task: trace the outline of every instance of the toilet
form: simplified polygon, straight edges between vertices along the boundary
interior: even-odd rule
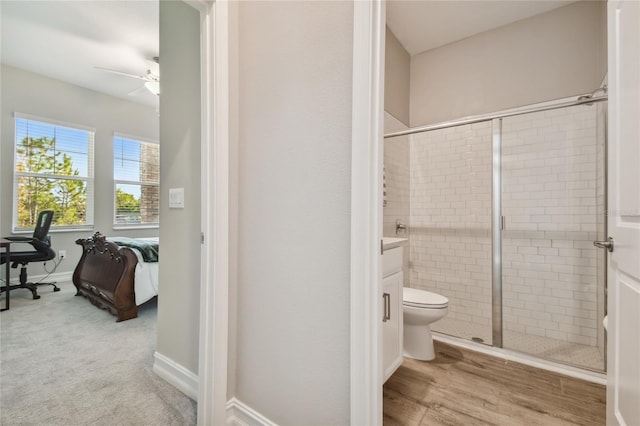
[[[427,291],[413,288],[403,287],[403,300],[404,356],[420,360],[429,361],[435,359],[435,353],[430,325],[434,322],[444,317],[448,311],[448,299],[441,295]]]

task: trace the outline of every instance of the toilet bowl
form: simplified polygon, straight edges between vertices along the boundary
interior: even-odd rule
[[[427,361],[435,359],[435,353],[430,325],[434,322],[444,317],[448,311],[448,299],[441,295],[423,290],[413,288],[403,287],[403,299],[404,357]]]

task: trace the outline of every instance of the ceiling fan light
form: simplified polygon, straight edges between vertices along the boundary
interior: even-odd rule
[[[159,82],[155,81],[149,81],[144,84],[144,85],[150,92],[156,95],[159,95],[160,93],[160,86]]]

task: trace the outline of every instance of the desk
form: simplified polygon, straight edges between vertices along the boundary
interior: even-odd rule
[[[5,248],[6,258],[6,264],[5,262],[6,269],[5,294],[6,292],[5,301],[5,307],[0,310],[1,311],[9,310],[10,306],[10,249],[11,241],[4,239],[0,239],[0,247]]]

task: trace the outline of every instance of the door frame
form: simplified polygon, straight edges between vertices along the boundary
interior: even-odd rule
[[[638,131],[634,126],[637,113],[637,102],[639,98],[637,70],[640,65],[637,34],[629,33],[630,28],[637,29],[640,18],[640,7],[635,1],[619,0],[608,0],[608,65],[609,87],[608,122],[608,200],[607,237],[612,238],[612,251],[608,253],[607,308],[608,325],[607,330],[607,425],[626,425],[637,424],[640,419],[640,412],[637,405],[640,396],[639,371],[637,365],[640,337],[637,330],[637,314],[640,303],[640,267],[637,262],[640,254],[640,201],[635,188],[625,185],[626,182],[635,182],[637,164],[625,161],[633,155],[631,143],[640,144]]]
[[[350,349],[350,425],[382,425],[382,387],[383,383],[382,354],[382,185],[385,37],[386,8],[383,0],[354,1],[352,141],[351,220],[351,250]]]
[[[354,2],[353,81],[351,253],[351,351],[350,404],[351,424],[382,425],[382,337],[381,308],[382,280],[381,258],[382,216],[382,185],[384,82],[385,5],[383,0],[374,0],[370,2]],[[201,284],[198,411],[198,425],[226,424],[229,307],[229,16],[229,6],[226,0],[183,0],[201,12],[201,33],[202,133],[201,137],[202,167],[202,217]]]
[[[352,197],[351,212],[351,415],[351,424],[382,425],[382,383],[381,307],[379,300],[381,296],[381,251],[379,247],[382,231],[381,183],[383,154],[382,137],[382,118],[384,103],[384,56],[385,6],[381,0],[374,0],[370,2],[354,2],[353,77]],[[615,350],[608,344],[607,358],[613,358]],[[618,142],[609,138],[609,149]],[[375,279],[377,286],[369,285]],[[609,420],[613,418],[608,412]]]
[[[226,424],[228,344],[229,235],[229,58],[229,6],[226,0],[182,0],[200,12],[201,112],[201,230],[199,352],[197,418],[198,425]]]

